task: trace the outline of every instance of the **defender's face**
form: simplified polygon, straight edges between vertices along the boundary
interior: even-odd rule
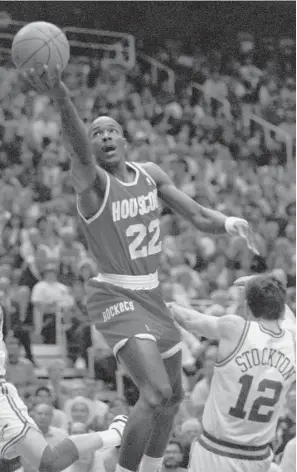
[[[90,135],[94,154],[98,164],[104,168],[108,169],[115,166],[125,158],[125,153],[126,141],[120,126],[114,119],[107,117],[100,117],[93,123]]]

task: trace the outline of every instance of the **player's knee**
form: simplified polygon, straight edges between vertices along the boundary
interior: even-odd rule
[[[168,384],[162,384],[164,385],[160,385],[152,387],[148,387],[143,391],[142,396],[146,403],[148,403],[151,408],[157,408],[167,404],[170,400],[172,396],[172,389],[170,385]]]

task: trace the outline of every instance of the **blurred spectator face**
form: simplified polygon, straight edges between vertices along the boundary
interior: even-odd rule
[[[34,405],[34,399],[33,395],[32,395],[28,392],[24,392],[24,394],[20,396],[28,409],[29,413],[31,411]]]
[[[6,345],[8,356],[8,360],[10,364],[17,364],[19,360],[20,356],[21,349],[20,348],[19,341],[15,338],[10,338],[10,339],[6,341]]]
[[[181,428],[182,438],[183,445],[187,445],[188,446],[192,444],[193,440],[197,438],[200,435],[201,431],[201,425],[199,421],[195,418],[188,420],[184,422]]]
[[[52,268],[48,269],[45,269],[43,275],[44,280],[49,283],[52,283],[57,281],[57,273],[56,269]]]
[[[172,469],[177,468],[181,463],[183,458],[183,454],[180,446],[178,443],[170,442],[167,446],[167,447],[164,454],[164,459],[163,464],[164,468],[169,470]]]
[[[87,428],[85,424],[84,423],[76,422],[71,425],[70,433],[73,435],[76,435],[83,434],[87,433]]]
[[[50,406],[46,404],[40,404],[35,407],[34,412],[34,419],[37,425],[42,432],[47,432],[51,424],[53,417],[53,408]]]
[[[265,240],[270,241],[274,241],[276,240],[279,233],[279,227],[277,223],[272,221],[271,222],[265,223],[262,228],[262,234]]]
[[[49,380],[54,383],[58,383],[63,379],[65,371],[65,366],[63,362],[61,361],[55,361],[55,362],[51,364],[48,368],[48,370]]]
[[[72,406],[71,411],[72,422],[80,422],[84,424],[86,424],[89,418],[90,412],[87,405],[86,404],[77,402]]]
[[[69,247],[70,246],[74,243],[75,239],[75,231],[71,228],[64,228],[60,231],[60,235],[65,246]]]
[[[35,398],[36,403],[38,404],[42,404],[51,405],[53,400],[51,394],[46,390],[40,389],[37,394]]]

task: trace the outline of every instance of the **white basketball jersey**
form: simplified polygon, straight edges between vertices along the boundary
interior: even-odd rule
[[[247,320],[240,340],[235,349],[226,359],[216,364],[209,394],[204,411],[203,420],[204,437],[202,441],[206,444],[208,449],[217,447],[223,451],[226,445],[225,453],[230,452],[233,446],[244,445],[241,455],[245,455],[244,450],[248,451],[249,458],[252,454],[261,456],[261,452],[274,437],[278,419],[282,412],[286,396],[295,378],[295,345],[291,331],[282,330],[278,335],[263,327],[260,323]]]
[[[2,309],[0,306],[0,376],[5,376],[6,370],[5,370],[6,350],[5,344],[3,338],[3,330],[4,318],[4,314]]]

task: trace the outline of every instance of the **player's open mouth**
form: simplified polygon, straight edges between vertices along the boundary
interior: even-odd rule
[[[104,148],[103,149],[106,154],[110,157],[114,155],[116,151],[116,147],[113,145],[107,145],[109,146],[104,146]]]

